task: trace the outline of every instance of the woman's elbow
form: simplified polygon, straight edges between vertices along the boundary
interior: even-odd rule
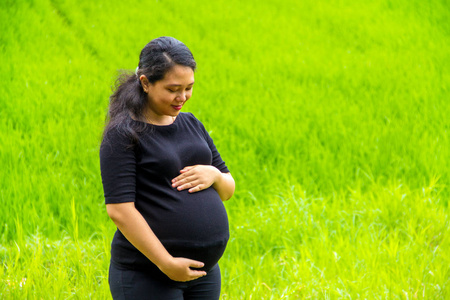
[[[120,214],[117,208],[114,204],[109,204],[107,206],[106,204],[106,209],[108,216],[115,222],[117,218],[118,219]]]
[[[106,206],[106,210],[108,215],[112,220],[116,225],[119,221],[119,223],[124,219],[126,214],[130,209],[134,208],[134,203],[132,202],[127,202],[127,203],[107,204]]]

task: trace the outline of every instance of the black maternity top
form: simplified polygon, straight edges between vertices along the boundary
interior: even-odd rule
[[[225,208],[217,192],[213,187],[192,194],[186,190],[180,191],[172,187],[172,179],[179,175],[184,167],[198,164],[214,166],[224,173],[229,172],[203,124],[190,113],[180,113],[171,125],[161,126],[149,125],[145,131],[139,134],[140,142],[134,149],[129,147],[130,141],[115,129],[110,130],[103,139],[100,149],[100,162],[102,179],[106,204],[114,203],[135,202],[135,206],[147,221],[150,227],[171,255],[175,257],[185,257],[205,262],[204,270],[210,270],[218,261],[224,252],[229,236],[228,220]],[[153,264],[117,230],[113,238],[111,253],[112,262],[129,267],[146,269]]]

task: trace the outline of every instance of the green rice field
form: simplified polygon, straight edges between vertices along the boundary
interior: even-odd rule
[[[153,37],[172,36],[184,42],[192,51],[198,65],[194,94],[182,111],[190,111],[205,124],[236,181],[236,194],[225,204],[229,217],[231,239],[220,263],[222,271],[222,299],[450,299],[450,171],[450,2],[443,0],[384,0],[362,1],[336,0],[188,1],[160,0],[146,1],[4,0],[0,1],[0,299],[110,299],[108,272],[111,239],[116,228],[106,213],[99,164],[99,147],[112,85],[120,69],[135,71],[140,51]]]

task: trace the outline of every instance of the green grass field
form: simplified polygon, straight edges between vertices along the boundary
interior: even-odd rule
[[[179,1],[171,0],[137,1],[3,0],[0,4],[0,199],[0,299],[110,299],[107,277],[110,243],[115,227],[105,212],[98,151],[111,88],[119,69],[135,70],[141,48],[151,39],[164,35],[174,36],[190,47],[198,63],[195,92],[183,111],[191,111],[206,125],[237,183],[236,195],[225,204],[229,214],[231,238],[222,261],[222,299],[450,299],[449,161],[450,155],[450,4],[445,0],[303,1]]]

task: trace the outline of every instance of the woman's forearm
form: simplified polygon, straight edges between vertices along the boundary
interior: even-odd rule
[[[151,229],[150,227],[139,211],[135,207],[133,202],[125,202],[127,203],[109,204],[107,206],[107,210],[108,214],[122,233],[128,240],[135,247],[147,257],[151,261],[160,268],[170,260],[171,256]]]
[[[112,204],[107,204],[107,212],[118,228],[131,244],[141,252],[163,272],[171,279],[177,281],[190,281],[206,275],[206,271],[194,270],[190,267],[199,268],[204,267],[204,263],[190,259],[181,257],[174,257],[170,255],[157,237],[139,211],[135,207],[133,202],[126,203]]]

